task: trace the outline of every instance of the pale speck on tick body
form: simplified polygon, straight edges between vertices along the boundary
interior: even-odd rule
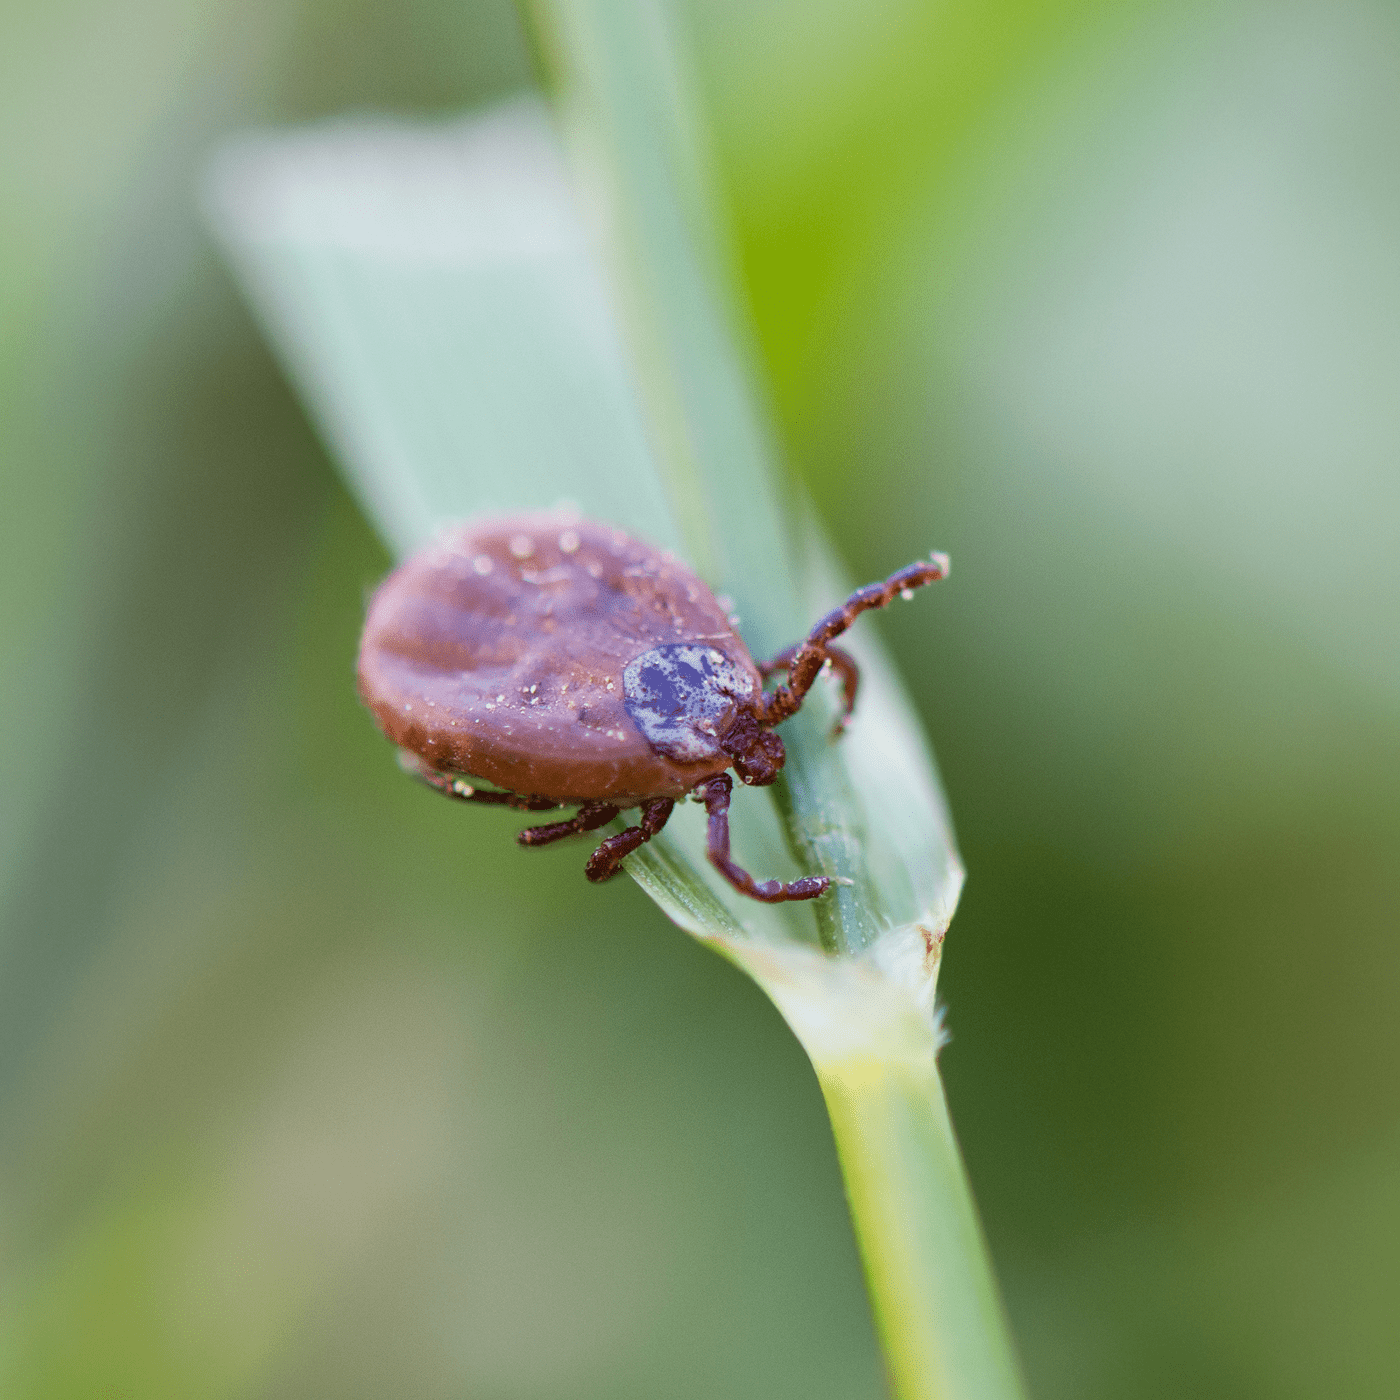
[[[530,558],[534,552],[534,543],[530,536],[522,533],[512,536],[509,542],[509,549],[512,556],[519,561]]]
[[[581,539],[577,531],[570,529],[562,532],[558,539],[558,546],[562,553],[574,553],[580,548]]]
[[[491,557],[485,554],[481,554],[474,557],[472,566],[475,572],[481,576],[485,576],[491,573],[494,566]]]

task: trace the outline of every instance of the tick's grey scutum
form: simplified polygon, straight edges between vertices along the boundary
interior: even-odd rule
[[[654,749],[679,762],[693,762],[710,758],[719,752],[718,737],[738,700],[752,697],[755,688],[751,677],[717,649],[697,644],[672,644],[655,648],[634,659],[623,671],[625,709]]]

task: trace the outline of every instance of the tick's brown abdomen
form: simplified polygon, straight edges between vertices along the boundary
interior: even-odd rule
[[[571,802],[606,801],[625,807],[649,798],[679,796],[730,765],[723,753],[699,762],[678,763],[653,749],[623,705],[623,672],[630,661],[659,646],[696,640],[717,650],[762,685],[751,657],[708,588],[680,562],[614,529],[559,512],[473,521],[451,529],[385,580],[371,603],[357,665],[360,692],[386,736],[440,771],[466,774],[515,792]]]

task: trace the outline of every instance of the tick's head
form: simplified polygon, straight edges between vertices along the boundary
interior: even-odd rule
[[[771,730],[762,727],[753,709],[747,705],[741,706],[730,725],[720,738],[720,747],[733,761],[734,770],[746,785],[765,786],[774,782],[785,763],[785,749],[781,738]]]

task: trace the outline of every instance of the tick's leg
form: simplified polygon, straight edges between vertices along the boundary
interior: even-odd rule
[[[483,788],[455,775],[440,772],[429,767],[414,756],[400,751],[400,765],[406,772],[437,792],[454,800],[491,805],[501,805],[524,811],[544,811],[557,809],[562,804],[551,799]]]
[[[586,877],[593,882],[601,882],[619,873],[621,860],[661,831],[672,814],[674,801],[668,798],[659,798],[643,804],[640,824],[629,828],[605,840],[595,849],[586,866]]]
[[[837,719],[830,736],[834,739],[841,735],[854,708],[860,677],[859,667],[853,656],[845,649],[829,644],[826,648],[826,659],[839,678],[842,687],[844,707],[842,716]],[[759,663],[759,672],[765,680],[776,672],[789,670],[800,647],[794,646],[785,650],[769,661]]]
[[[788,670],[798,650],[798,645],[793,645],[778,654],[769,661],[757,663],[760,674],[765,681],[776,672]]]
[[[527,828],[518,833],[516,839],[520,844],[530,847],[543,846],[570,836],[595,829],[604,825],[618,815],[620,808],[606,803],[592,803],[582,806],[574,817],[568,820]]]
[[[896,573],[884,582],[870,585],[853,593],[844,604],[821,619],[801,644],[782,655],[787,658],[788,682],[766,695],[762,722],[767,725],[779,724],[798,710],[821,668],[831,654],[830,642],[847,630],[862,612],[885,607],[896,597],[946,577],[948,570],[948,556],[935,553],[928,562],[915,563]]]
[[[732,790],[732,780],[727,773],[709,780],[695,790],[703,800],[708,816],[707,854],[711,862],[737,890],[758,900],[771,903],[811,899],[826,893],[832,882],[828,876],[806,876],[785,884],[777,879],[759,883],[731,859],[728,812]]]

